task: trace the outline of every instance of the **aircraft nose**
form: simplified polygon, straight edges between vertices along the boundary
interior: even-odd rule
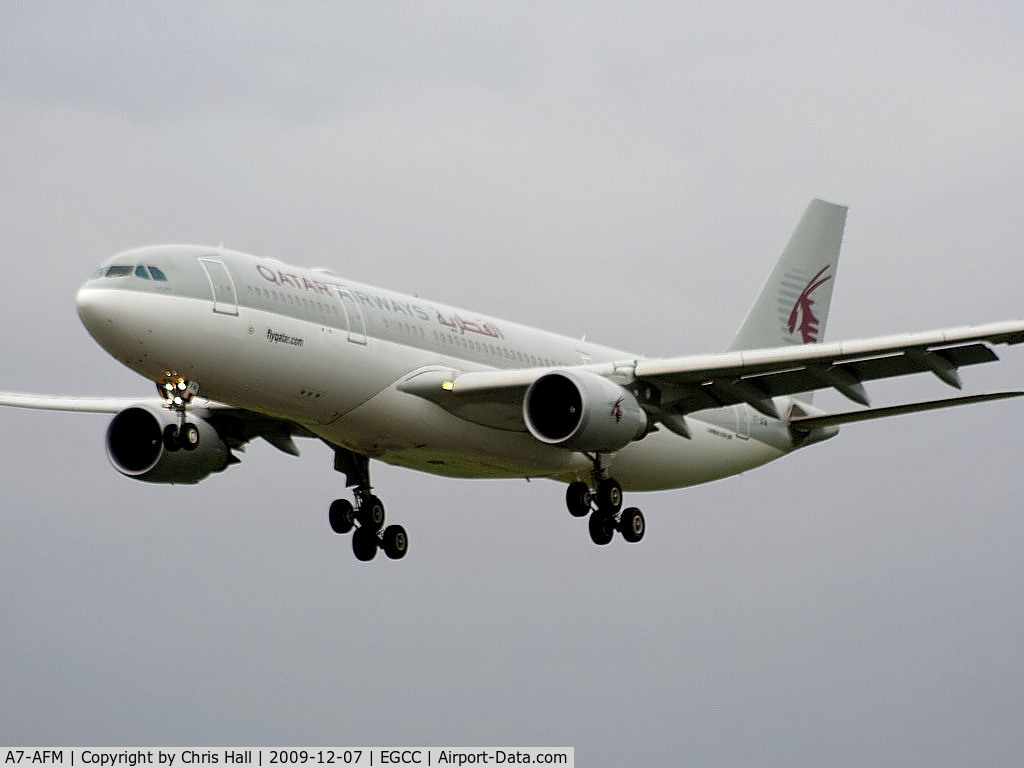
[[[87,286],[83,286],[76,294],[76,303],[79,316],[86,329],[95,337],[102,333],[103,329],[113,324],[117,301],[115,296],[110,295],[117,292]]]

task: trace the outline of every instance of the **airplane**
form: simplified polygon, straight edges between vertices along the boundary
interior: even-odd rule
[[[1024,395],[1022,391],[1002,391],[872,407],[864,382],[926,372],[953,388],[962,389],[958,368],[997,360],[992,345],[1024,343],[1024,320],[840,342],[824,342],[847,207],[813,199],[729,347],[718,353],[649,358],[342,278],[327,269],[308,269],[219,247],[162,244],[125,251],[105,260],[76,294],[78,313],[89,334],[114,358],[156,385],[158,398],[62,397],[0,392],[0,406],[114,414],[104,437],[109,460],[121,474],[148,483],[193,484],[236,463],[246,444],[259,437],[287,454],[299,455],[294,437],[316,438],[329,445],[355,499],[339,498],[329,505],[328,524],[336,534],[351,533],[354,556],[371,561],[379,551],[396,560],[408,552],[408,536],[402,525],[385,525],[385,510],[370,482],[370,459],[438,475],[467,478],[548,478],[566,484],[566,506],[573,517],[586,517],[592,542],[607,546],[618,532],[629,543],[643,539],[647,522],[638,507],[623,507],[623,492],[680,488],[737,474],[830,438],[846,423]],[[813,406],[813,393],[824,388],[838,391],[858,407],[831,414]]]

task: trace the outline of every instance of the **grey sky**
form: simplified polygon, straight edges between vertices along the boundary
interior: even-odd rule
[[[120,249],[159,241],[213,241],[653,355],[714,351],[725,346],[811,196],[852,206],[829,331],[831,339],[1020,318],[1024,111],[1024,10],[1019,3],[905,3],[555,4],[113,3],[7,3],[0,6],[0,323],[0,389],[147,397],[152,389],[92,343],[74,315],[73,292],[100,260]],[[0,412],[3,523],[0,538],[0,744],[211,745],[258,744],[575,745],[579,765],[1010,765],[1024,760],[1024,638],[1019,403],[1006,402],[846,427],[840,438],[746,475],[709,486],[631,497],[648,515],[648,538],[597,549],[551,483],[449,481],[375,465],[374,485],[413,544],[406,561],[359,564],[326,524],[326,506],[345,489],[326,448],[307,442],[300,460],[255,443],[238,466],[193,488],[149,486],[120,477],[104,458],[102,416]],[[1024,354],[1008,348],[1004,362],[963,372],[969,391],[1022,386]],[[943,386],[928,378],[869,388],[877,403],[946,394]]]

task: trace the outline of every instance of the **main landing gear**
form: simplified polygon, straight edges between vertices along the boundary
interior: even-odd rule
[[[352,533],[352,546],[355,557],[361,561],[371,561],[381,549],[390,559],[401,559],[406,555],[408,548],[408,538],[405,530],[400,524],[384,527],[385,509],[380,499],[372,494],[369,477],[369,461],[368,457],[335,447],[335,469],[346,473],[349,486],[354,486],[355,504],[347,499],[337,499],[331,505],[329,511],[329,524],[334,532],[340,534]]]
[[[181,449],[189,451],[195,450],[199,446],[200,434],[198,427],[194,423],[187,421],[186,408],[199,391],[199,383],[185,379],[175,371],[165,371],[163,378],[156,382],[157,389],[164,402],[164,407],[175,411],[179,417],[178,425],[170,424],[164,428],[162,439],[165,449],[171,452]]]
[[[589,531],[592,541],[598,545],[606,545],[610,543],[617,529],[625,540],[632,543],[642,540],[646,530],[645,518],[637,507],[622,508],[623,498],[621,486],[609,473],[599,454],[591,457],[594,464],[591,484],[581,481],[575,481],[569,484],[566,494],[566,502],[569,512],[576,517],[589,516]]]

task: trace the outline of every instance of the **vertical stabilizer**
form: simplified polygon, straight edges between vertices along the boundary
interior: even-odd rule
[[[817,342],[823,340],[834,285],[839,254],[847,212],[847,207],[815,199],[809,205],[755,302],[728,349],[734,351]]]

